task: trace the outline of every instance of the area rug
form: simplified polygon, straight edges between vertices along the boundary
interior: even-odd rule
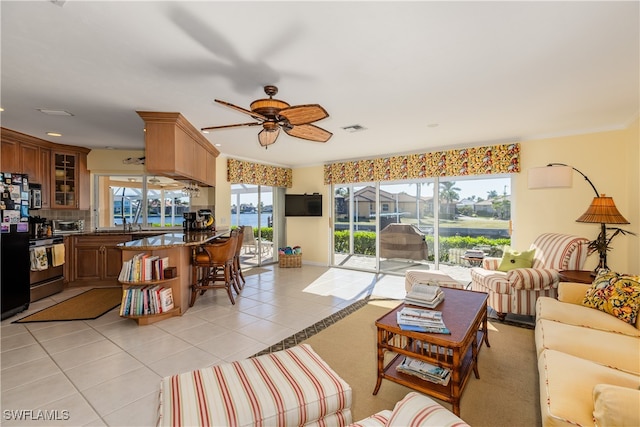
[[[480,378],[471,375],[461,398],[461,418],[474,427],[491,426],[532,426],[541,425],[536,355],[533,330],[505,324],[495,321],[489,321],[489,340],[491,347],[483,346],[480,352],[478,365]],[[400,303],[396,300],[362,301],[362,307],[352,307],[351,312],[319,332],[304,340],[299,336],[300,341],[308,344],[353,388],[353,420],[359,420],[383,409],[390,409],[411,390],[404,386],[384,380],[377,395],[372,394],[376,381],[377,364],[375,320]],[[435,399],[449,410],[452,404]]]
[[[107,287],[103,288],[94,288],[49,307],[15,321],[13,323],[45,322],[56,321],[89,320],[94,319],[99,317],[120,305],[122,298],[122,288],[118,287]]]

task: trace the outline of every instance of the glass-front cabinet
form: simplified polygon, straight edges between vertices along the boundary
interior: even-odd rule
[[[78,206],[77,194],[78,180],[78,157],[76,153],[71,153],[55,152],[53,157],[54,167],[54,186],[53,190],[54,196],[52,202],[52,208],[63,208],[76,209]]]

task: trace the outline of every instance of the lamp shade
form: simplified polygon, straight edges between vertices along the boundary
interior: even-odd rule
[[[568,166],[546,166],[544,167],[540,167],[530,168],[528,171],[528,188],[531,189],[554,188],[568,188],[572,186],[572,168]]]
[[[628,224],[630,223],[619,213],[611,196],[606,198],[604,194],[598,197],[594,197],[592,203],[584,214],[575,221],[579,222],[608,224]]]

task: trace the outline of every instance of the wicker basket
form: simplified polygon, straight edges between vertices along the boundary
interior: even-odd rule
[[[302,254],[279,254],[279,267],[286,268],[300,268],[302,265]]]

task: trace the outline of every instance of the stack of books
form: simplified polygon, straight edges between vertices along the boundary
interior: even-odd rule
[[[139,316],[156,314],[160,314],[168,311],[174,308],[172,288],[167,288],[157,285],[153,286],[133,287],[124,290],[120,310],[120,316]]]
[[[397,312],[397,323],[400,329],[404,330],[429,333],[433,333],[450,334],[450,330],[446,327],[442,317],[442,312],[438,311],[415,308],[405,306]]]
[[[416,283],[407,294],[405,298],[405,303],[408,304],[429,308],[435,308],[440,302],[444,300],[444,294],[438,285],[434,284],[428,284]]]
[[[430,363],[408,357],[406,357],[401,364],[397,366],[397,371],[407,374],[412,375],[431,382],[445,386],[448,385],[451,375],[451,373],[449,369],[430,364]]]
[[[144,253],[133,255],[133,258],[124,262],[118,279],[121,282],[134,282],[151,281],[164,280],[164,269],[168,267],[169,261],[168,257],[151,256],[151,255]]]

